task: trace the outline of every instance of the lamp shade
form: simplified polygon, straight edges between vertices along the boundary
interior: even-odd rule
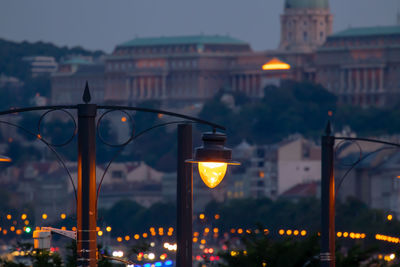
[[[203,146],[199,147],[195,149],[195,154],[194,159],[187,160],[187,162],[194,163],[198,163],[198,167],[200,176],[203,181],[208,187],[213,188],[217,186],[223,179],[226,173],[227,169],[227,165],[240,165],[239,162],[232,161],[232,150],[225,147],[226,136],[224,133],[214,132],[208,132],[203,134],[202,138],[203,142]]]

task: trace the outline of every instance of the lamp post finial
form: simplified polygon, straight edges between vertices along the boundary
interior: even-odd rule
[[[328,120],[325,130],[325,132],[326,136],[330,136],[332,132],[331,124],[330,120]]]
[[[91,101],[91,97],[88,84],[88,81],[86,81],[85,90],[84,88],[83,98],[82,98],[85,103],[87,104]]]

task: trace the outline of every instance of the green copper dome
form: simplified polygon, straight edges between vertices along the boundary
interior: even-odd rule
[[[329,8],[329,0],[285,0],[285,8],[325,8]]]

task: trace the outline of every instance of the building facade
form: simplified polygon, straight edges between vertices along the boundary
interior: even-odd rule
[[[399,101],[400,91],[400,26],[387,26],[385,27],[351,28],[329,36],[324,45],[317,50],[316,63],[317,75],[316,82],[320,83],[330,91],[338,96],[339,103],[365,106],[378,106],[380,107],[392,105]]]
[[[320,46],[323,45],[327,37],[332,34],[333,15],[330,12],[328,0],[286,0],[284,8],[284,13],[281,17],[281,40],[279,48],[282,50],[292,51],[313,52]]]
[[[266,85],[279,85],[282,79],[287,79],[320,83],[331,92],[338,96],[339,103],[366,106],[382,106],[394,104],[400,94],[400,85],[397,79],[400,74],[400,26],[360,28],[352,28],[332,34],[333,17],[330,11],[328,0],[285,0],[283,13],[281,17],[281,34],[279,47],[275,50],[261,51],[253,51],[246,42],[227,36],[214,36],[206,35],[171,37],[139,38],[117,45],[113,52],[104,58],[101,63],[87,64],[76,62],[68,62],[60,65],[52,80],[52,99],[55,104],[74,101],[82,92],[85,80],[88,80],[98,98],[94,97],[97,103],[133,104],[149,100],[159,100],[166,108],[180,107],[203,103],[221,89],[244,92],[249,98],[263,98]]]

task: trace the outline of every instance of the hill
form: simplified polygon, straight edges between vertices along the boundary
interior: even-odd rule
[[[20,42],[16,42],[3,39],[0,38],[0,72],[8,76],[13,76],[25,81],[30,78],[30,72],[28,64],[22,60],[23,57],[32,56],[52,56],[58,61],[62,58],[71,55],[78,55],[98,57],[105,53],[102,51],[90,51],[78,46],[69,48],[68,46],[59,47],[51,43],[40,42],[42,41],[32,43],[26,41]]]

